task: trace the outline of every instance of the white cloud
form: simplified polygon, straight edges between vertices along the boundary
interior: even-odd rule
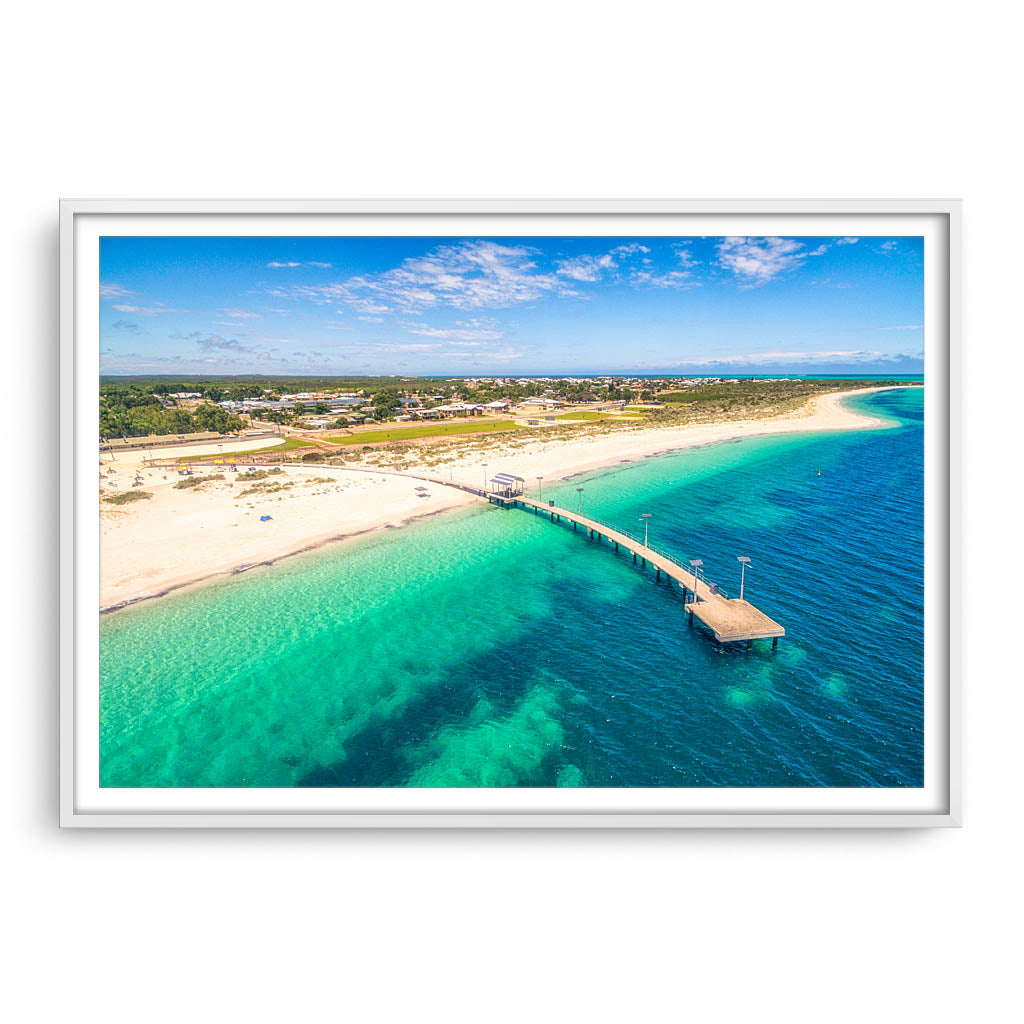
[[[613,269],[616,265],[610,253],[599,257],[584,255],[565,260],[556,261],[557,274],[580,282],[595,282],[600,279],[605,271]]]
[[[194,332],[187,337],[196,343],[203,352],[220,352],[243,353],[251,352],[252,350],[244,346],[235,338],[226,339],[221,336],[212,334],[208,335],[203,335],[198,332]]]
[[[682,243],[673,243],[672,248],[676,255],[682,266],[687,268],[697,265],[698,261],[693,258],[691,250]]]
[[[889,241],[882,242],[879,247],[879,252],[890,253],[898,248],[898,243],[893,240],[887,240]]]
[[[726,237],[717,246],[720,265],[734,273],[742,282],[742,287],[758,287],[785,273],[802,265],[806,258],[823,254],[827,246],[820,246],[815,250],[808,251],[802,243],[790,238],[770,237],[759,238],[741,237]]]
[[[125,331],[133,334],[137,334],[141,331],[137,324],[118,319],[118,320],[110,325],[110,330]]]
[[[683,270],[660,272],[640,269],[633,272],[630,276],[630,281],[635,285],[659,288],[673,288],[686,287],[697,284],[688,270]]]
[[[121,304],[114,304],[113,309],[119,312],[126,313],[131,313],[143,316],[156,316],[164,314],[172,314],[189,312],[186,310],[173,308],[160,305],[149,307],[142,307],[133,305]]]
[[[391,308],[389,306],[366,299],[350,299],[347,303],[360,313],[371,315],[390,312]],[[344,311],[338,310],[339,313]]]
[[[630,270],[629,280],[633,285],[659,288],[676,288],[691,287],[700,283],[692,278],[691,268],[698,265],[698,261],[693,258],[691,250],[682,243],[673,243],[672,247],[680,269],[652,270],[646,266]],[[643,264],[651,264],[650,260],[645,259]]]
[[[896,325],[879,327],[878,330],[885,331],[897,331],[922,330],[924,325],[922,324],[906,324],[904,325]]]
[[[108,299],[111,298],[124,298],[134,295],[135,293],[118,284],[112,283],[100,284],[100,297]]]
[[[618,257],[624,257],[651,253],[649,247],[637,242],[629,242],[616,247],[611,250],[612,255]]]
[[[661,270],[648,269],[653,261],[645,257],[652,250],[640,243],[633,242],[621,245],[600,256],[585,255],[557,262],[557,274],[581,282],[595,282],[607,276],[618,281],[641,287],[672,288],[686,287],[696,284],[689,269],[697,264],[688,248],[679,243],[674,243],[672,247],[679,264],[679,269]],[[640,257],[642,265],[629,267],[623,265],[635,257]]]
[[[217,310],[220,314],[233,319],[251,319],[260,318],[261,314],[253,312],[233,309],[222,309]]]
[[[410,333],[428,337],[444,339],[457,339],[467,343],[477,343],[481,341],[502,339],[504,335],[502,331],[495,329],[497,325],[492,321],[476,320],[456,321],[456,326],[452,328],[437,328],[422,324],[404,324]]]
[[[345,302],[365,313],[396,311],[408,313],[445,306],[463,310],[496,309],[535,300],[562,287],[557,275],[538,272],[532,250],[525,246],[509,246],[489,241],[475,240],[440,246],[424,256],[405,259],[396,268],[377,274],[359,275],[334,284],[296,288],[295,294],[320,302]]]
[[[299,262],[291,261],[286,262],[278,261],[272,261],[266,264],[268,268],[294,268],[303,265]]]
[[[836,244],[839,246],[856,244],[860,241],[859,237],[848,237],[850,236],[837,239]]]
[[[603,255],[584,254],[580,256],[556,261],[557,275],[581,282],[596,282],[607,274],[618,270],[622,262],[632,257],[647,255],[650,251],[649,247],[637,242],[630,242],[615,247]]]

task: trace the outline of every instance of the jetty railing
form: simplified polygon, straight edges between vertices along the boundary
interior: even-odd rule
[[[644,539],[628,530],[605,521],[588,512],[580,514],[596,524],[623,535],[635,543],[667,560],[680,564],[680,558],[678,554],[672,553],[649,543],[645,543]],[[696,568],[695,572],[698,580],[706,585],[715,593],[727,599],[729,595],[721,586],[716,583],[700,568]],[[553,510],[558,507],[550,504],[546,508]],[[686,571],[691,574],[695,571],[691,566]],[[541,510],[546,506],[540,505]]]

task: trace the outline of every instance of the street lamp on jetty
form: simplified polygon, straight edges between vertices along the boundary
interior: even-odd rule
[[[744,583],[745,571],[746,565],[752,560],[747,556],[737,556],[737,560],[741,563],[741,582],[739,598],[742,602],[744,591]]]
[[[648,532],[649,520],[653,514],[643,513],[640,518],[644,521],[645,529],[645,536],[644,547],[648,549]]]
[[[704,564],[702,559],[694,559],[689,561],[693,568],[694,580],[692,603],[697,603],[697,591],[698,569]]]

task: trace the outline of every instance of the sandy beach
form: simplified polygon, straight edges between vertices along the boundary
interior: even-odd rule
[[[121,506],[100,502],[101,558],[101,610],[109,610],[215,576],[273,561],[326,542],[374,530],[399,526],[415,518],[478,502],[472,495],[437,484],[427,484],[392,474],[321,465],[289,465],[253,484],[220,466],[198,471],[211,478],[188,490],[174,487],[181,479],[173,469],[143,467],[144,453],[119,455],[116,461],[100,460],[100,497],[131,489],[137,471],[150,498]],[[886,422],[856,413],[843,404],[843,398],[885,389],[868,388],[813,397],[797,414],[776,418],[609,432],[565,440],[516,437],[514,446],[496,437],[484,454],[478,450],[444,467],[418,470],[425,475],[480,486],[486,473],[507,472],[524,477],[532,488],[538,475],[553,480],[631,460],[708,443],[767,434],[883,427]],[[166,449],[166,457],[193,454]]]

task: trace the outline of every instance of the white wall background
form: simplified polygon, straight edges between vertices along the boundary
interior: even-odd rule
[[[1003,1020],[1012,1016],[1020,948],[1020,774],[1022,721],[1019,581],[1021,346],[1020,14],[1012,5],[892,2],[683,4],[623,3],[213,3],[20,4],[7,11],[0,73],[3,99],[3,391],[6,668],[0,716],[4,821],[3,965],[12,972],[0,995],[13,1020],[501,1020]],[[56,483],[57,197],[70,196],[962,197],[966,200],[965,475],[966,826],[962,831],[758,834],[59,834],[56,823]]]

